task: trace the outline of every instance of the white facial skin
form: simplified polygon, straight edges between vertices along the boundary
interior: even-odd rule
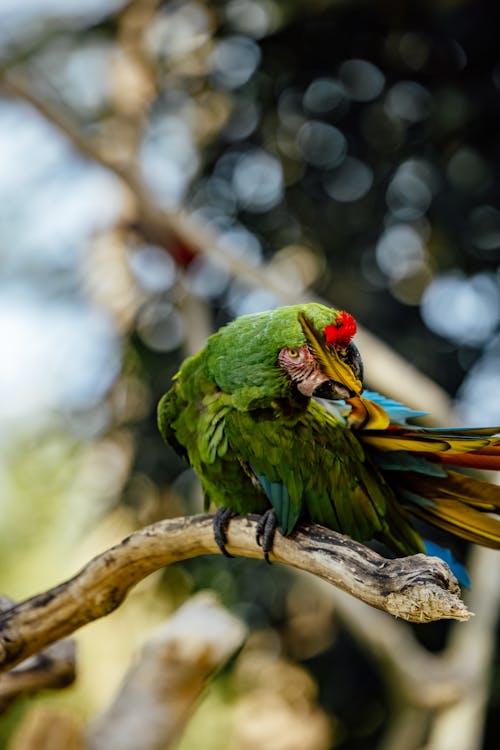
[[[281,368],[296,385],[299,392],[304,396],[310,398],[318,386],[329,381],[329,378],[322,372],[316,359],[307,345],[295,348],[282,348],[279,353],[278,358],[278,363]],[[342,399],[349,398],[351,393],[339,383],[332,383],[331,398]]]

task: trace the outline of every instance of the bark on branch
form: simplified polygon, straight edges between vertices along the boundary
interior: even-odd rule
[[[122,601],[132,586],[156,570],[177,561],[205,554],[219,553],[212,533],[212,515],[199,515],[162,521],[135,532],[121,542],[94,558],[74,577],[9,609],[0,615],[0,667],[10,667],[84,625],[113,611]],[[287,539],[277,533],[271,559],[313,573],[371,605],[409,621],[422,622],[445,618],[465,620],[471,615],[460,598],[460,589],[449,569],[441,560],[420,555],[392,560],[387,560],[361,544],[316,525],[310,525]],[[232,554],[255,558],[263,557],[255,541],[257,516],[232,519],[228,534],[228,549]]]

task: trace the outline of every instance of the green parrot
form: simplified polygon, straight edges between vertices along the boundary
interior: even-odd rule
[[[158,407],[159,428],[164,440],[191,464],[201,481],[207,509],[211,503],[218,508],[214,518],[215,540],[226,555],[226,527],[233,514],[261,513],[257,536],[267,560],[276,527],[287,536],[304,520],[316,522],[361,542],[379,540],[398,557],[426,551],[438,555],[442,549],[423,540],[415,525],[415,518],[473,542],[500,549],[500,488],[450,469],[448,465],[500,469],[500,428],[466,429],[429,429],[406,425],[407,418],[422,415],[380,395],[363,390],[363,365],[358,349],[352,341],[357,325],[350,314],[312,302],[239,317],[211,336],[202,350],[184,362]]]

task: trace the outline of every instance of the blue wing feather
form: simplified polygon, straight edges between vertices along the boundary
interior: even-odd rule
[[[438,464],[430,462],[424,458],[405,451],[381,452],[383,451],[372,451],[371,455],[374,459],[376,464],[380,469],[394,471],[411,471],[428,475],[445,478],[448,474]]]
[[[300,513],[300,507],[295,513],[292,505],[289,492],[286,486],[283,482],[271,482],[264,474],[258,474],[252,466],[251,468],[264,490],[276,514],[280,530],[285,535],[290,534],[294,528],[298,520]]]
[[[424,544],[427,555],[438,557],[448,564],[460,584],[470,589],[470,578],[466,569],[454,556],[451,550],[447,549],[436,543],[428,540],[424,540]]]
[[[407,420],[427,415],[428,412],[415,410],[401,403],[375,392],[364,389],[363,393],[363,397],[368,399],[380,405],[387,413],[392,423],[396,424],[405,425],[407,424]]]

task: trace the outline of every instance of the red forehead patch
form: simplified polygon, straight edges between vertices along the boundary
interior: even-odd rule
[[[337,348],[342,349],[348,346],[356,332],[357,328],[356,322],[352,316],[345,311],[340,311],[337,316],[335,323],[325,327],[324,331],[325,335],[325,342],[327,346],[334,346]]]

